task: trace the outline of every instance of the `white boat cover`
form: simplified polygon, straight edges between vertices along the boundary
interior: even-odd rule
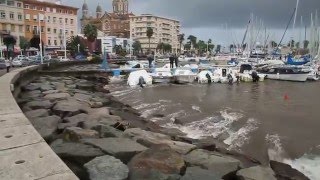
[[[130,86],[137,86],[139,83],[139,78],[142,77],[143,77],[144,81],[145,81],[146,85],[151,85],[152,83],[152,77],[148,74],[146,70],[140,70],[132,72],[129,75],[127,83]]]

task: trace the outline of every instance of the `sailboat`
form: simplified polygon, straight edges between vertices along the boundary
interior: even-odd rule
[[[298,59],[293,58],[291,54],[289,56],[288,54],[287,63],[289,65],[302,65],[306,64],[311,61],[311,56],[309,55],[305,55]]]

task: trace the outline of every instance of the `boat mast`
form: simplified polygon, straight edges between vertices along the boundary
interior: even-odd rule
[[[287,25],[283,35],[279,43],[278,44],[276,51],[277,50],[278,50],[280,45],[282,42],[288,29],[291,22],[293,18],[296,11],[296,8],[294,8],[294,12],[293,12],[289,21]]]

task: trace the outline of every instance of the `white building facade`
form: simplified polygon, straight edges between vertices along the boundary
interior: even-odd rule
[[[170,44],[173,52],[177,52],[179,48],[178,36],[180,33],[180,23],[179,21],[167,18],[156,16],[149,14],[143,14],[139,16],[134,16],[130,17],[130,22],[131,38],[135,41],[139,41],[144,52],[148,50],[149,46],[149,42],[146,31],[148,27],[153,29],[153,35],[150,39],[150,49],[155,52],[159,43],[163,43]]]
[[[20,37],[25,35],[24,18],[23,1],[13,0],[1,0],[0,3],[0,31],[4,34],[9,34],[13,35],[16,39],[17,41],[16,46],[19,47]],[[1,35],[0,37],[0,46],[4,45],[3,44],[3,41]]]
[[[129,54],[130,48],[130,39],[126,38],[118,38],[114,36],[105,36],[103,37],[97,37],[98,40],[101,40],[101,52],[104,52],[105,49],[107,53],[108,53],[114,54],[114,47],[117,45],[122,47],[122,49],[126,49],[126,50]]]

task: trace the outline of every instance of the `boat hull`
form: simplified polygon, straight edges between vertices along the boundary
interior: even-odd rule
[[[153,83],[167,83],[171,82],[172,78],[173,77],[160,77],[155,76],[151,77],[153,78]]]
[[[279,80],[289,81],[304,82],[306,81],[308,77],[308,73],[301,73],[297,74],[266,74],[266,78],[268,79]]]
[[[174,82],[180,84],[182,84],[193,83],[195,80],[196,75],[178,75],[174,76]]]

